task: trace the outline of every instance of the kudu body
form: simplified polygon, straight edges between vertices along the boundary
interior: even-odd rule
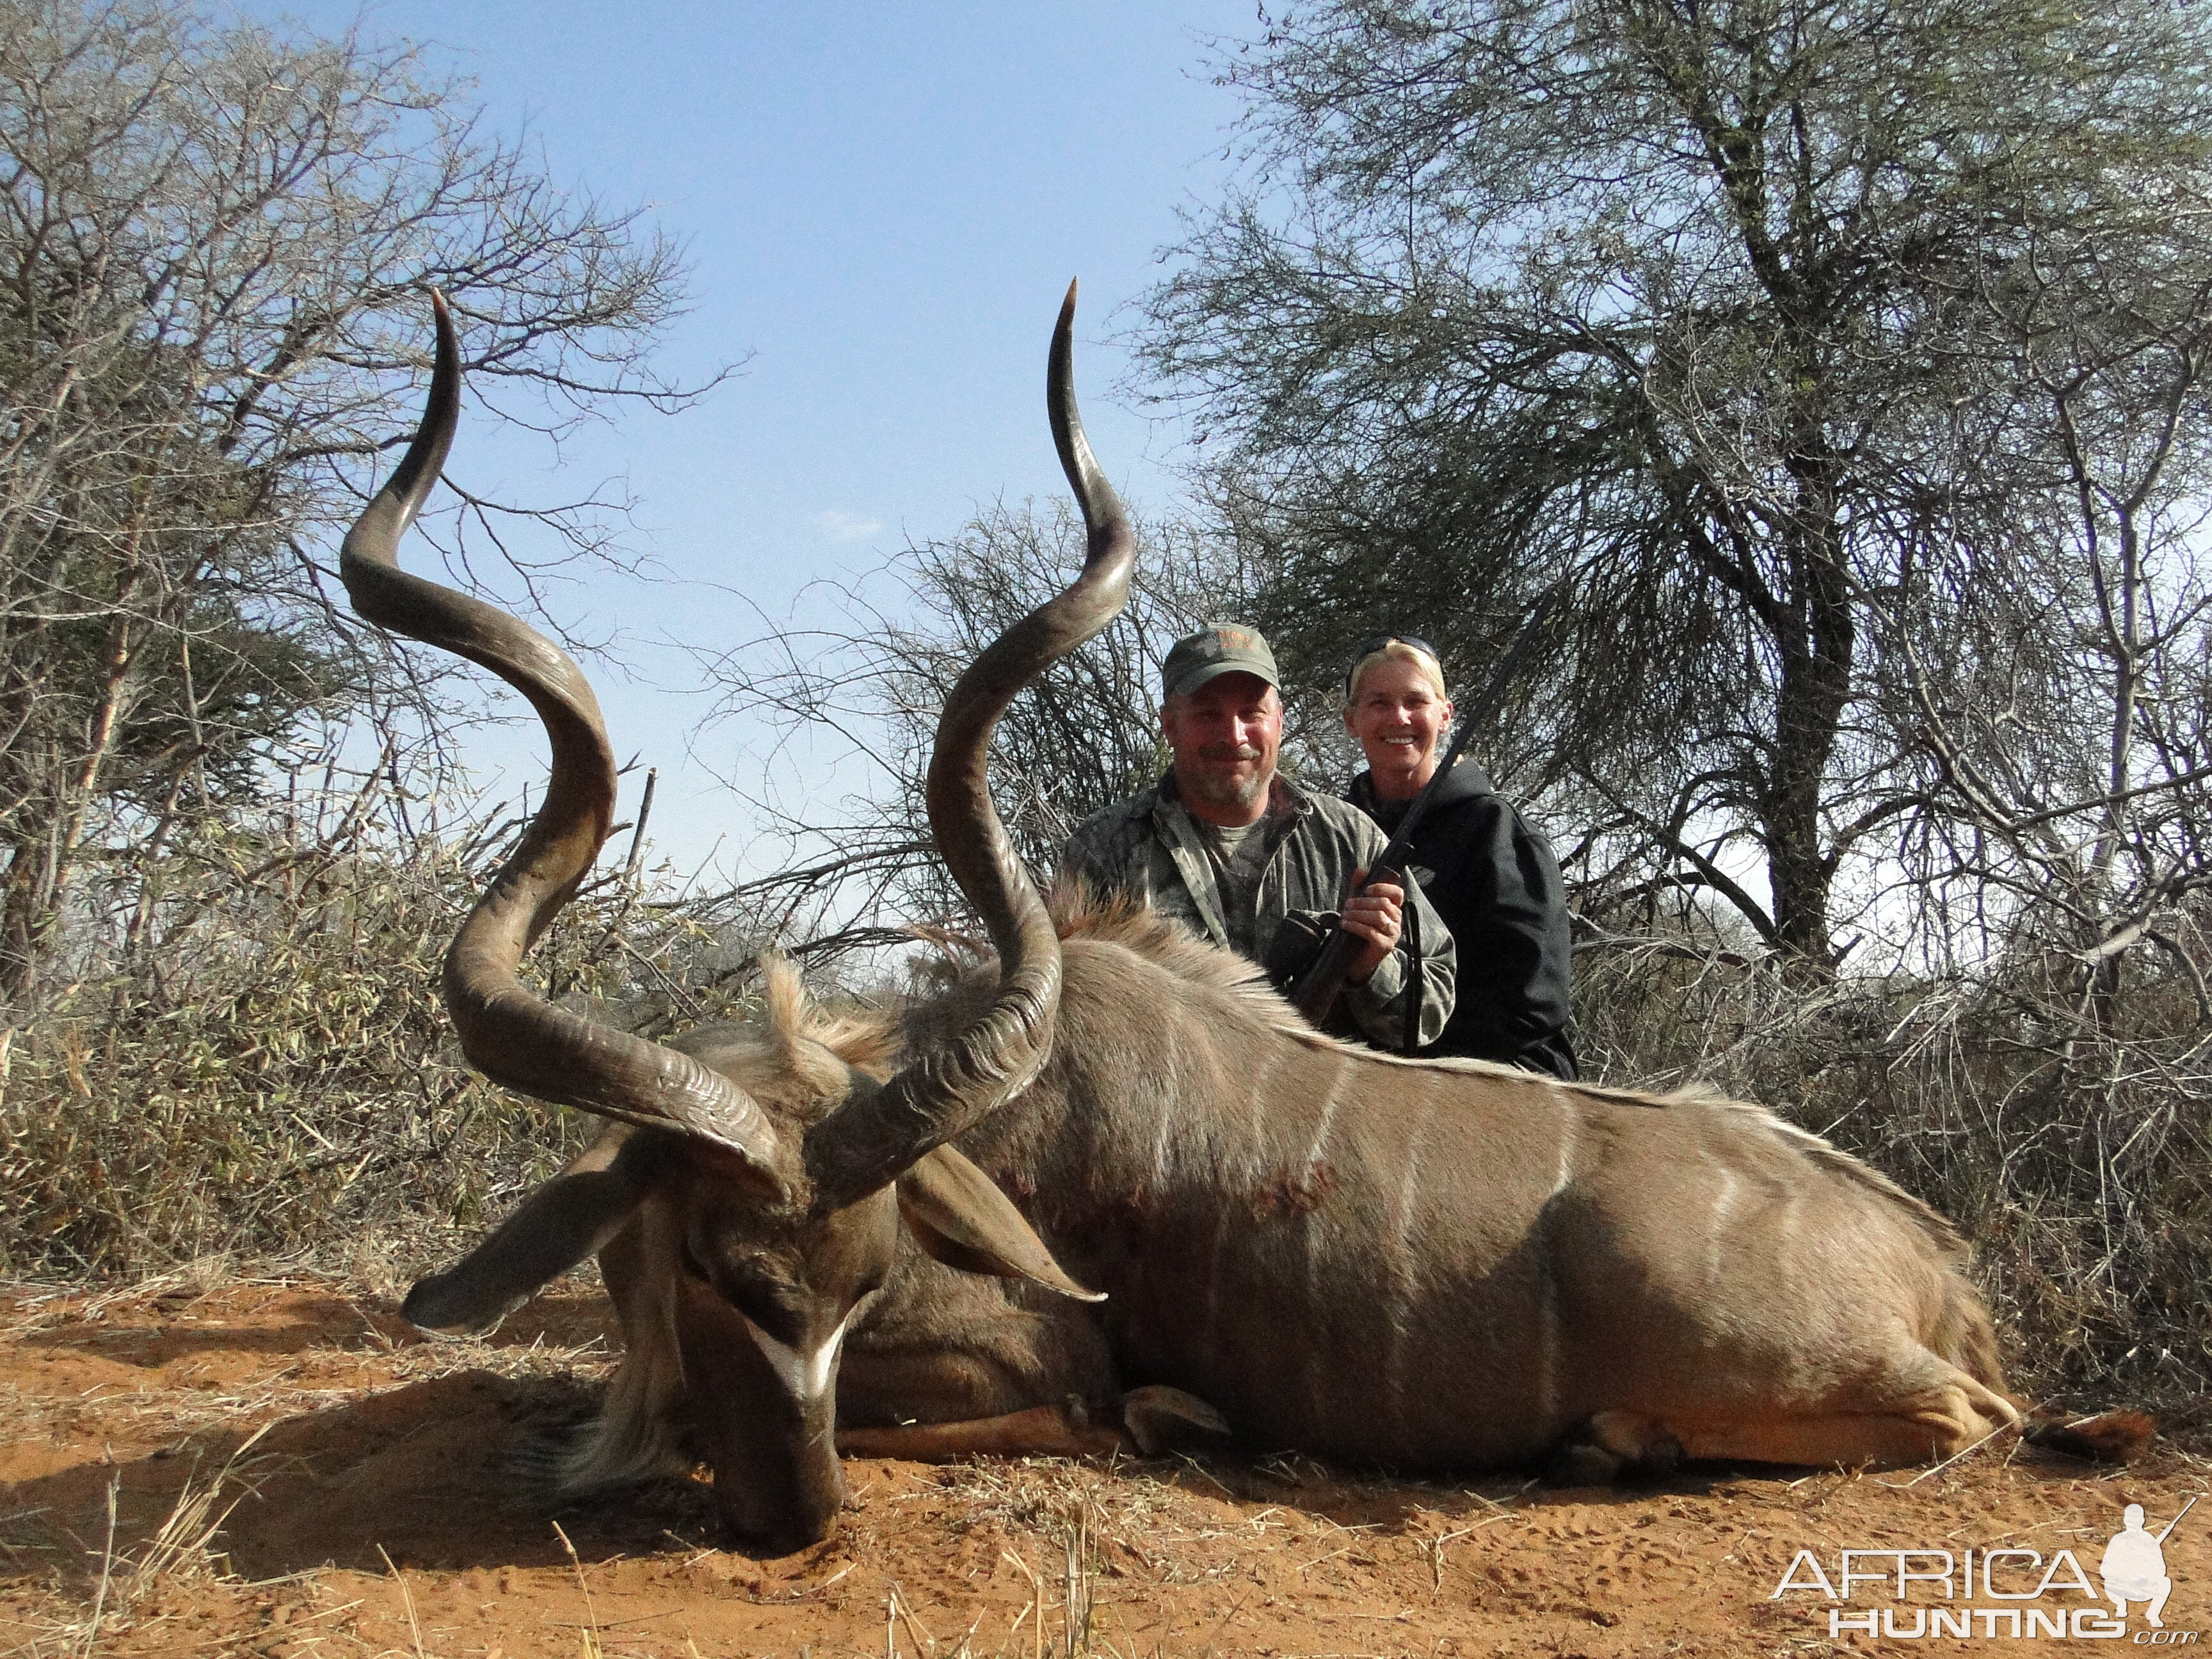
[[[1963,1274],[1966,1252],[1948,1223],[1868,1167],[1754,1106],[1570,1085],[1480,1061],[1408,1062],[1318,1036],[1238,963],[1152,917],[1109,915],[1074,921],[1053,1054],[1036,1083],[960,1138],[960,1150],[1012,1195],[1064,1268],[1108,1298],[1083,1307],[988,1290],[935,1334],[947,1369],[976,1376],[1007,1342],[978,1316],[990,1296],[1027,1303],[1030,1318],[1101,1330],[1112,1370],[1007,1384],[970,1402],[978,1413],[1079,1392],[1103,1412],[1122,1383],[1168,1384],[1210,1401],[1245,1440],[1415,1470],[1525,1466],[1574,1446],[1577,1468],[1662,1466],[1680,1456],[1821,1464],[1898,1464],[1950,1455],[2020,1417],[2004,1395],[1989,1316]],[[922,1050],[989,987],[988,973],[914,1016],[908,1041]],[[853,1418],[880,1406],[864,1331],[847,1358]]]
[[[941,854],[983,918],[996,953],[890,1029],[828,1021],[774,973],[765,1031],[703,1030],[667,1048],[636,1042],[547,1007],[514,979],[520,957],[589,866],[612,814],[612,755],[574,665],[509,617],[397,572],[391,554],[434,478],[453,425],[459,368],[441,309],[441,371],[417,444],[349,541],[345,576],[363,615],[492,665],[531,696],[553,736],[555,779],[532,831],[462,930],[448,966],[447,997],[470,1058],[496,1081],[614,1119],[617,1126],[454,1269],[418,1284],[404,1311],[431,1328],[477,1328],[597,1250],[629,1346],[578,1481],[608,1480],[703,1456],[727,1531],[757,1550],[796,1548],[828,1531],[842,1492],[832,1440],[883,1453],[1109,1444],[1218,1410],[1241,1438],[1412,1469],[1522,1464],[1566,1447],[1606,1468],[1693,1457],[1885,1465],[1949,1455],[2016,1419],[1959,1240],[1942,1218],[1863,1164],[1753,1106],[1580,1087],[1474,1061],[1405,1062],[1317,1036],[1232,958],[1155,919],[1067,899],[1056,925],[1010,851],[983,785],[990,727],[1019,687],[1117,612],[1131,562],[1127,522],[1084,442],[1067,373],[1073,289],[1054,345],[1049,400],[1056,440],[1091,533],[1083,575],[979,658],[949,700],[932,763],[928,807]]]

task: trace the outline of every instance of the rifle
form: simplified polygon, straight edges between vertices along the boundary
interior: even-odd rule
[[[1410,855],[1412,837],[1474,732],[1494,714],[1510,678],[1542,627],[1565,583],[1556,582],[1536,599],[1512,646],[1499,661],[1451,740],[1431,779],[1412,802],[1392,837],[1359,890],[1378,880],[1403,884],[1403,867]],[[1317,1030],[1329,1016],[1343,990],[1352,960],[1368,942],[1345,929],[1340,922],[1291,994],[1291,1001]],[[1418,1019],[1418,989],[1411,1016]]]
[[[2161,1545],[2197,1500],[2197,1495],[2193,1495],[2181,1511],[2178,1513],[2164,1529],[2156,1535],[2156,1541]]]

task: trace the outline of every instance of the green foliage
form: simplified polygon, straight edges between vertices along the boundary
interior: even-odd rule
[[[434,721],[441,664],[418,676],[374,633],[331,628],[318,554],[359,512],[393,435],[411,425],[429,340],[428,289],[442,289],[462,325],[478,408],[552,437],[627,398],[669,408],[696,395],[648,373],[645,355],[684,301],[684,270],[671,240],[546,178],[526,148],[486,136],[465,89],[416,49],[216,20],[185,0],[23,0],[0,14],[0,1002],[31,994],[54,942],[80,850],[133,820],[251,797],[273,750],[317,721],[398,704]],[[538,509],[474,498],[475,518],[508,513],[550,529],[559,558],[607,550],[606,502]]]
[[[2145,548],[2168,546],[2160,615],[2185,616],[2197,599],[2185,547],[2204,489],[2203,343],[2212,313],[2212,247],[2195,207],[2212,187],[2212,36],[2198,8],[2156,0],[2084,9],[1965,0],[1907,8],[1802,0],[1325,0],[1286,15],[1223,72],[1249,99],[1244,185],[1194,225],[1180,268],[1151,295],[1147,351],[1206,431],[1226,520],[1275,574],[1263,616],[1294,674],[1324,682],[1353,639],[1383,628],[1419,631],[1470,669],[1500,649],[1522,604],[1554,577],[1571,577],[1571,637],[1520,690],[1492,763],[1525,795],[1543,786],[1638,852],[1620,878],[1711,885],[1774,948],[1817,972],[1835,961],[1838,883],[1886,853],[1886,829],[1931,791],[1904,646],[1955,641],[1972,660],[1933,697],[2000,680],[2036,702],[2105,623],[2087,594],[2128,514]],[[2070,686],[2045,763],[2106,750],[2095,718],[2147,645],[2115,623],[2086,701]],[[1990,658],[1972,649],[1984,597],[2021,596]],[[1772,897],[1712,870],[1757,862]]]

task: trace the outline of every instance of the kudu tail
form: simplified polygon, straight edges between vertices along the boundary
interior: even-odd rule
[[[2156,1432],[2156,1419],[2143,1413],[2126,1408],[2070,1420],[2056,1413],[2034,1411],[2021,1432],[2025,1443],[2093,1462],[2122,1464],[2131,1462],[2147,1450]]]
[[[2007,1390],[1998,1344],[1992,1321],[1983,1302],[1960,1278],[1928,1346],[2007,1402],[2019,1416],[2021,1439],[2026,1444],[2094,1462],[2126,1464],[2145,1451],[2155,1433],[2155,1419],[2138,1411],[2121,1410],[2073,1419],[2021,1401]]]

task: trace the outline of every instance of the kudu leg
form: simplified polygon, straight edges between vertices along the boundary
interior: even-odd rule
[[[969,1420],[839,1430],[838,1449],[845,1455],[897,1458],[917,1462],[944,1462],[975,1455],[1102,1456],[1119,1453],[1145,1457],[1225,1437],[1230,1427],[1216,1409],[1187,1392],[1161,1384],[1133,1389],[1121,1397],[1118,1425],[1098,1420],[1080,1398]]]
[[[1544,1474],[1547,1484],[1557,1487],[1609,1485],[1630,1478],[1662,1480],[1673,1475],[1686,1454],[1682,1443],[1662,1420],[1648,1413],[1610,1410],[1595,1414],[1582,1429],[1571,1434],[1553,1457]]]
[[[1690,1458],[1820,1466],[1893,1467],[1948,1459],[2021,1422],[2013,1405],[1964,1371],[1948,1367],[1949,1377],[1878,1409],[1844,1410],[1766,1419],[1723,1422],[1668,1421]]]
[[[1057,1406],[1041,1406],[991,1417],[953,1422],[839,1430],[836,1440],[840,1455],[929,1462],[948,1462],[975,1455],[1103,1456],[1129,1449],[1119,1428],[1094,1421],[1078,1397]]]
[[[1113,1422],[1122,1387],[1094,1310],[1006,1279],[955,1272],[925,1259],[908,1258],[880,1306],[856,1329],[845,1348],[839,1382],[841,1424],[855,1429],[986,1420],[1078,1399],[1094,1422]]]
[[[951,1273],[928,1263],[914,1270],[931,1286],[886,1318],[864,1325],[847,1348],[841,1375],[839,1449],[845,1455],[935,1462],[974,1455],[1156,1455],[1164,1449],[1195,1447],[1227,1435],[1228,1425],[1211,1406],[1182,1390],[1160,1385],[1123,1390],[1093,1310],[1001,1280]]]

